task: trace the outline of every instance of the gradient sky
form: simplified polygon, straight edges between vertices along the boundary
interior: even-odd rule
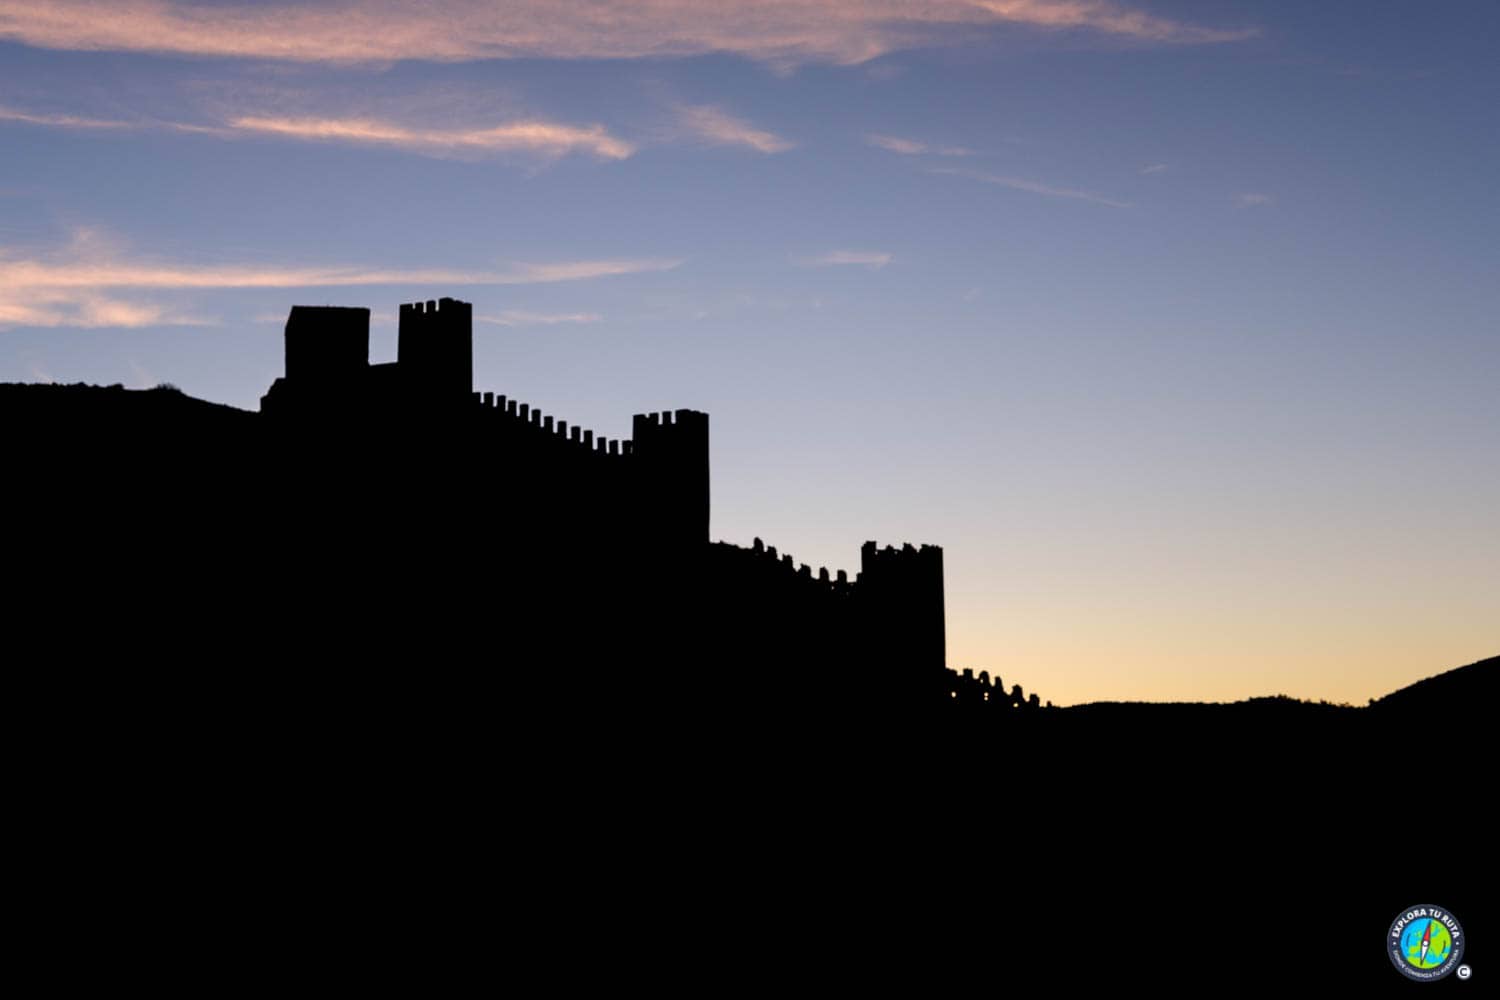
[[[1025,0],[694,2],[690,0],[272,4],[0,1],[0,380],[177,385],[192,395],[252,409],[282,366],[281,326],[292,303],[372,306],[372,359],[394,360],[397,304],[449,294],[475,303],[475,382],[612,437],[627,437],[632,413],[689,406],[712,414],[713,537],[747,545],[756,535],[814,567],[856,569],[862,540],[944,546],[949,666],[986,669],[1062,705],[1102,699],[1223,700],[1272,693],[1355,702],[1500,651],[1500,113],[1500,4],[1476,3]]]

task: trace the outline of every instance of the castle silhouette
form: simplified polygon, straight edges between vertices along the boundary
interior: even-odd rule
[[[401,305],[396,361],[370,363],[368,308],[293,306],[285,327],[285,366],[252,412],[189,397],[169,385],[146,391],[63,385],[6,386],[0,416],[17,428],[13,460],[30,474],[16,501],[17,523],[33,525],[18,552],[35,570],[31,619],[75,636],[72,621],[95,621],[87,643],[124,633],[164,636],[246,670],[283,670],[293,654],[318,662],[296,680],[310,698],[411,677],[412,670],[476,675],[512,710],[700,720],[907,717],[917,708],[976,717],[1039,707],[1039,699],[988,674],[946,667],[943,553],[937,545],[861,545],[858,572],[816,570],[756,538],[749,547],[710,539],[709,415],[689,408],[634,415],[630,439],[612,439],[508,396],[474,390],[471,304],[446,298]],[[143,557],[148,559],[153,586],[140,587]],[[621,676],[623,663],[651,665]]]
[[[442,454],[468,481],[451,492],[453,507],[428,511],[426,530],[450,530],[464,524],[483,525],[479,537],[449,538],[448,545],[480,548],[500,539],[502,561],[559,594],[585,599],[627,647],[632,633],[655,632],[651,655],[680,672],[711,659],[720,674],[735,664],[747,670],[733,685],[760,689],[763,701],[786,696],[821,709],[853,700],[907,704],[914,698],[1011,708],[1038,705],[1017,686],[1008,694],[985,673],[956,675],[946,667],[942,551],[937,545],[861,546],[858,573],[812,569],[757,538],[749,548],[710,539],[709,419],[690,408],[634,415],[630,439],[610,439],[513,398],[473,390],[472,305],[446,298],[400,306],[397,361],[370,364],[368,308],[293,306],[285,330],[285,371],[261,398],[261,414],[282,446],[318,467],[333,456],[319,447],[307,455],[309,438],[325,440],[345,458],[373,448],[366,474],[392,465],[378,456],[394,446],[438,479],[447,475],[433,460]],[[547,635],[569,631],[532,587],[506,594],[528,623],[550,622],[530,637],[540,651]],[[402,523],[440,493],[407,496]],[[574,651],[587,657],[611,655],[608,641]],[[369,499],[347,495],[350,510]],[[559,565],[580,567],[559,578]]]

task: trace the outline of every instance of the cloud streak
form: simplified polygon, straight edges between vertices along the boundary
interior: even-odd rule
[[[677,113],[679,123],[686,132],[702,141],[717,145],[742,145],[767,154],[783,152],[794,147],[794,143],[770,132],[762,130],[713,106],[680,106]]]
[[[585,152],[601,159],[620,160],[635,154],[637,146],[612,135],[601,125],[578,126],[536,119],[525,119],[482,127],[454,128],[416,128],[374,117],[282,116],[239,114],[218,126],[165,121],[122,121],[67,114],[36,114],[0,105],[0,120],[48,127],[113,130],[164,130],[212,135],[221,138],[266,136],[299,141],[326,142],[388,147],[430,156],[450,156],[525,153],[551,158]]]
[[[55,127],[94,129],[124,129],[133,127],[131,123],[122,121],[99,119],[73,115],[45,114],[29,113],[0,105],[0,120]]]
[[[475,321],[496,325],[510,327],[539,325],[548,326],[563,324],[585,324],[599,322],[604,317],[595,313],[572,313],[552,314],[538,313],[519,310],[508,310],[495,315],[477,315],[473,317]]]
[[[573,261],[548,264],[519,264],[502,271],[473,271],[442,269],[391,269],[345,266],[281,268],[252,266],[202,266],[142,263],[53,263],[35,260],[0,260],[0,294],[35,289],[112,288],[167,289],[173,290],[332,287],[409,284],[504,285],[545,283],[668,270],[680,265],[681,260],[639,259]]]
[[[1051,197],[1085,201],[1120,208],[1131,208],[1132,204],[1082,190],[1055,186],[1018,177],[999,175],[958,168],[935,168],[930,168],[928,172],[935,174],[958,176],[1017,190]]]
[[[729,4],[708,0],[437,0],[419,5],[389,0],[334,2],[201,5],[177,0],[0,0],[0,38],[42,48],[93,51],[125,51],[315,62],[386,62],[405,59],[441,61],[518,58],[610,59],[682,56],[726,52],[768,62],[857,64],[900,49],[959,41],[972,37],[974,28],[1018,26],[1049,30],[1075,30],[1151,43],[1194,44],[1235,41],[1254,36],[1256,30],[1203,27],[1141,11],[1116,0],[758,0]]]
[[[450,129],[419,129],[370,118],[268,117],[246,115],[229,119],[229,130],[301,140],[384,146],[430,155],[520,152],[556,157],[572,153],[587,153],[602,159],[626,159],[636,151],[635,145],[612,136],[600,125],[581,127],[536,120],[518,121],[486,128]]]
[[[903,155],[920,155],[931,154],[943,156],[965,156],[972,155],[972,151],[964,147],[952,146],[934,146],[919,141],[878,134],[868,134],[866,138],[867,144]]]
[[[1237,196],[1236,200],[1239,205],[1243,207],[1254,207],[1267,206],[1274,203],[1274,199],[1271,195],[1263,193],[1242,193]]]
[[[215,325],[212,320],[179,311],[170,306],[82,290],[30,289],[18,294],[0,286],[0,329],[12,327],[138,328],[156,326],[196,326]]]
[[[22,256],[0,250],[0,327],[22,326],[135,327],[158,325],[201,325],[210,322],[159,303],[140,301],[139,294],[211,290],[338,287],[382,285],[516,285],[553,283],[672,270],[683,260],[663,258],[622,258],[515,264],[496,270],[414,269],[344,266],[195,265],[124,258],[91,230],[81,230],[67,249],[57,254]]]
[[[891,253],[874,251],[836,250],[803,261],[804,265],[813,267],[847,265],[863,266],[877,270],[891,263],[894,258]]]

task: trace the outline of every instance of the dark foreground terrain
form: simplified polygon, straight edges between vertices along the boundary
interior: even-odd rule
[[[1493,938],[1491,770],[1480,744],[1494,707],[1495,658],[1450,671],[1356,709],[1265,699],[1233,705],[1099,705],[993,713],[949,697],[949,672],[905,675],[871,643],[847,654],[803,647],[748,591],[727,587],[705,552],[658,552],[565,529],[579,513],[538,485],[475,472],[472,444],[413,424],[376,439],[268,435],[252,415],[161,390],[145,393],[66,387],[0,387],[10,453],[7,637],[23,867],[48,885],[32,922],[115,944],[92,953],[127,982],[332,986],[382,979],[395,988],[493,987],[862,990],[1170,989],[1217,995],[1248,983],[1366,995],[1385,990],[1481,988],[1478,983],[1407,984],[1388,964],[1382,942],[1392,918],[1414,903],[1442,904],[1463,920],[1475,977],[1500,975]]]

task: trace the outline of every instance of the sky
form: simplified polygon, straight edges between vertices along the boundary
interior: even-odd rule
[[[173,384],[192,395],[251,409],[282,368],[282,326],[293,303],[372,307],[372,361],[394,360],[397,305],[446,295],[474,302],[475,389],[500,392],[609,437],[628,437],[631,414],[684,406],[711,413],[712,537],[748,546],[756,536],[812,566],[856,571],[863,540],[943,546],[949,666],[986,670],[1060,705],[1102,700],[1228,700],[1276,693],[1354,703],[1500,651],[1500,208],[1495,182],[1500,141],[1500,4],[1481,2],[1174,0],[775,0],[759,2],[529,0],[270,4],[0,0],[0,381]]]

